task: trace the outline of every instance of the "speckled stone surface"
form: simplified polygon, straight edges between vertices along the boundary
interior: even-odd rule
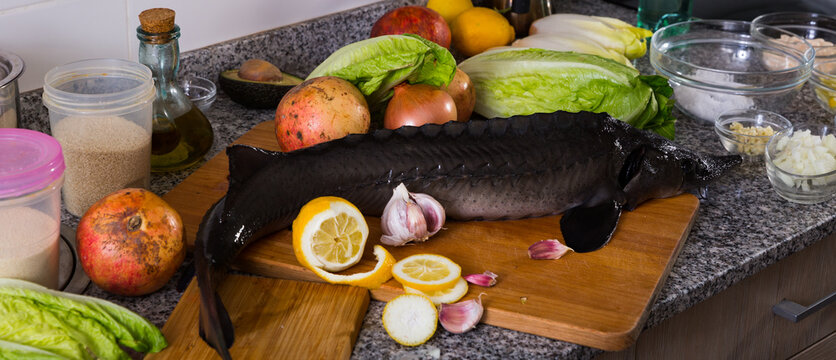
[[[762,163],[748,163],[711,185],[707,198],[702,200],[698,217],[677,261],[651,310],[646,326],[650,327],[700,302],[789,255],[807,247],[836,230],[836,200],[814,205],[796,205],[782,199],[771,189]],[[216,80],[220,71],[235,67],[248,58],[263,58],[278,64],[283,70],[304,76],[332,52],[345,44],[365,38],[373,22],[388,9],[421,1],[398,0],[384,2],[260,33],[182,54],[181,74],[193,74]],[[425,359],[430,358],[475,359],[592,358],[601,350],[482,324],[467,334],[454,335],[441,330],[426,344],[413,348],[400,346],[389,338],[379,321],[384,303],[372,301],[353,352],[353,358],[372,358]],[[220,90],[218,98],[207,114],[215,131],[215,142],[208,156],[212,156],[255,125],[273,118],[274,110],[250,110],[233,102]],[[160,291],[144,297],[128,298],[110,295],[91,284],[86,294],[111,300],[134,310],[159,326],[163,325],[181,295],[174,287],[179,274]],[[677,111],[677,142],[694,149],[714,153],[724,152],[711,126],[688,118]],[[808,85],[790,106],[781,112],[795,124],[832,124],[834,119],[819,107]],[[611,16],[630,22],[635,22],[635,12],[600,0],[565,0],[559,2],[558,11]],[[39,90],[22,95],[21,126],[49,133],[47,110],[41,105]],[[185,170],[152,176],[152,191],[163,195],[203,163]],[[67,224],[76,225],[79,219],[65,212],[62,219]],[[650,68],[645,57],[637,64],[642,73],[650,73]],[[180,271],[191,263],[190,256]]]

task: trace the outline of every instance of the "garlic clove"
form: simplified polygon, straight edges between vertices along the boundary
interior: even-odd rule
[[[484,273],[480,274],[471,274],[463,277],[465,280],[473,284],[485,287],[490,287],[496,285],[496,279],[498,275],[489,271],[485,271]]]
[[[564,245],[557,240],[551,239],[539,241],[531,245],[528,250],[529,257],[532,259],[558,259],[560,258],[569,251],[573,251],[572,249]]]
[[[430,196],[425,194],[410,194],[404,184],[399,184],[393,191],[393,195],[384,209],[381,219],[381,227],[383,234],[380,241],[384,244],[394,246],[400,246],[412,241],[424,241],[441,229],[446,217],[443,207],[434,199]]]
[[[478,298],[452,304],[441,304],[439,311],[439,320],[442,326],[449,332],[457,334],[464,333],[472,329],[479,323],[484,311],[481,301],[481,293]]]
[[[429,237],[441,230],[446,220],[446,213],[442,205],[432,197],[426,194],[420,193],[411,193],[410,195],[421,208],[426,222],[427,231],[429,232]]]

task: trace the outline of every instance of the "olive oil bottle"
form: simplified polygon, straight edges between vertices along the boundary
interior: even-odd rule
[[[179,67],[179,43],[180,29],[174,22],[174,11],[169,9],[156,8],[143,11],[139,16],[141,25],[137,29],[137,36],[140,40],[139,51],[139,62],[149,67],[154,77],[156,89],[156,97],[153,104],[153,124],[151,162],[152,171],[159,172],[179,170],[197,164],[211,148],[214,138],[212,127],[205,115],[196,107],[191,102],[176,80]]]

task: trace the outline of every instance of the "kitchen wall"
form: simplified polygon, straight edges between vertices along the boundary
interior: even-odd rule
[[[181,28],[180,51],[187,51],[249,34],[372,3],[378,0],[146,0],[0,0],[0,49],[14,52],[23,58],[26,65],[25,71],[18,83],[22,92],[42,87],[44,74],[55,66],[78,60],[92,58],[121,58],[136,60],[138,44],[135,28],[139,25],[138,14],[145,9],[156,7],[168,7],[176,11],[176,22]]]

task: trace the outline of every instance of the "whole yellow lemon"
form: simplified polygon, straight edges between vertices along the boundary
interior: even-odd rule
[[[473,7],[471,0],[429,0],[426,6],[427,7],[439,13],[445,20],[450,25],[453,21],[460,13]]]
[[[494,10],[482,7],[474,7],[464,11],[456,17],[451,26],[452,38],[453,46],[463,54],[469,57],[480,53],[490,48],[509,44],[515,37],[515,33],[513,28],[509,23],[506,18]]]

